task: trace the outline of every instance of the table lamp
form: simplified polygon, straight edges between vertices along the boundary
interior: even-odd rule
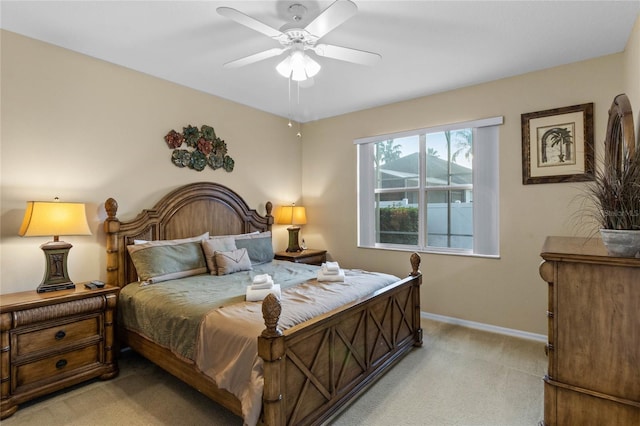
[[[79,203],[28,201],[24,219],[19,231],[19,236],[53,236],[53,240],[43,244],[39,247],[43,250],[46,259],[45,272],[42,282],[37,288],[38,293],[76,288],[74,284],[68,277],[67,258],[72,244],[59,240],[59,235],[91,235],[86,216],[84,203]]]
[[[303,225],[307,223],[305,207],[300,206],[296,206],[293,204],[290,206],[281,206],[279,214],[276,223],[279,224],[286,224],[290,225],[287,229],[289,233],[289,243],[286,252],[298,252],[302,251],[299,245],[299,237],[300,225]]]

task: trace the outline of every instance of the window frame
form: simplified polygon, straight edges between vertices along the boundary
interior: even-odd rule
[[[354,143],[357,147],[357,247],[369,248],[484,257],[499,257],[499,186],[498,165],[499,126],[503,124],[503,116],[499,116],[483,119],[435,126],[412,130],[355,139]],[[427,246],[427,228],[426,201],[428,192],[462,190],[470,187],[473,192],[473,249]],[[458,130],[471,128],[473,133],[472,156],[472,184],[454,185],[450,182],[443,186],[427,186],[426,175],[426,134]],[[375,143],[417,135],[419,139],[419,185],[415,187],[395,188],[376,188],[374,153]],[[376,199],[381,193],[418,192],[418,245],[377,242],[376,232],[379,215],[376,205]],[[366,210],[363,205],[375,206]],[[447,155],[449,163],[452,159]]]

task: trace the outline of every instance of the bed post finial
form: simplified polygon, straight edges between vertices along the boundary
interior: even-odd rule
[[[268,229],[271,230],[271,226],[274,222],[274,218],[272,215],[273,206],[272,202],[268,201],[267,201],[265,205],[266,213],[266,218],[268,223]]]
[[[112,198],[108,198],[105,202],[105,209],[108,216],[104,223],[104,230],[107,237],[106,240],[107,264],[107,276],[106,283],[113,285],[118,285],[119,262],[118,255],[118,233],[120,230],[120,220],[116,217],[118,206],[116,200]]]
[[[111,198],[108,198],[105,202],[105,209],[107,213],[109,219],[112,219],[116,217],[118,206],[118,204],[115,199]]]
[[[262,306],[263,317],[266,327],[262,334],[263,337],[276,337],[281,335],[282,333],[277,327],[281,312],[281,304],[277,297],[273,293],[269,293],[263,301]]]
[[[412,268],[412,272],[409,274],[412,276],[416,276],[422,273],[419,269],[419,267],[421,262],[421,258],[419,254],[414,252],[410,257],[410,261]]]

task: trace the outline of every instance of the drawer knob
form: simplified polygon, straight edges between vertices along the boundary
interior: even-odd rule
[[[61,369],[65,367],[67,364],[67,360],[65,359],[61,359],[57,361],[55,365],[57,369]]]
[[[66,335],[66,334],[64,330],[60,330],[55,334],[55,338],[56,340],[60,340],[64,338]]]

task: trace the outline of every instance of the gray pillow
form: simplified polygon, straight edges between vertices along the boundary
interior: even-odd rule
[[[205,273],[207,269],[201,245],[201,241],[208,238],[208,232],[198,237],[184,239],[152,241],[146,243],[126,246],[130,255],[139,277],[142,282],[150,284],[177,278]]]
[[[215,255],[216,252],[225,252],[237,249],[234,238],[230,236],[226,236],[224,237],[213,237],[202,241],[202,245],[207,265],[211,275],[217,275],[217,267]]]
[[[224,275],[242,271],[252,270],[251,262],[246,249],[244,248],[224,252],[216,251],[215,253],[215,257],[217,268],[217,275]]]
[[[237,248],[246,248],[248,252],[251,263],[254,265],[265,263],[272,261],[274,257],[274,252],[272,242],[272,236],[270,231],[254,234],[248,234],[235,237],[235,243]]]

